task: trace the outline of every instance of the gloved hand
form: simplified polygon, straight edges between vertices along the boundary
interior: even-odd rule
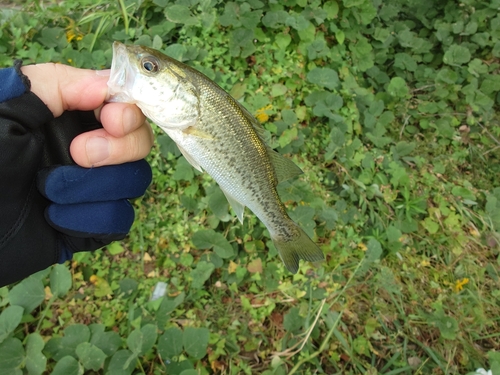
[[[33,93],[28,90],[5,94],[2,89],[7,80],[4,73],[0,85],[0,205],[0,287],[21,279],[50,265],[70,259],[74,252],[95,250],[111,242],[126,237],[134,218],[134,211],[127,199],[142,196],[151,181],[151,169],[145,160],[93,168],[85,168],[75,165],[69,153],[70,142],[78,135],[101,128],[94,112],[67,111],[55,119],[52,111]]]
[[[70,260],[75,252],[95,250],[108,244],[113,241],[123,239],[129,231],[134,220],[134,210],[128,200],[143,195],[151,180],[151,169],[145,160],[117,165],[86,169],[75,165],[70,165],[46,168],[38,172],[37,181],[38,189],[42,195],[52,202],[45,210],[45,218],[51,227],[60,233],[56,234],[59,238],[61,252],[59,256],[59,263]]]

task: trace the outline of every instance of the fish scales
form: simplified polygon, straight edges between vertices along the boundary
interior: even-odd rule
[[[144,113],[172,138],[188,161],[198,170],[208,172],[220,186],[241,222],[244,208],[248,207],[265,225],[287,269],[294,273],[298,271],[299,259],[318,261],[325,259],[323,253],[299,226],[290,219],[276,189],[278,183],[301,173],[300,169],[292,162],[269,148],[260,136],[260,124],[238,102],[202,73],[157,51],[145,47],[124,45],[115,41],[113,48],[113,60],[110,78],[108,83],[112,101],[136,103]]]

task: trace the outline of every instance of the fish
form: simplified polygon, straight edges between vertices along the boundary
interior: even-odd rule
[[[301,228],[288,215],[286,209],[279,196],[276,187],[281,182],[295,177],[303,173],[297,165],[269,147],[264,140],[264,128],[250,112],[213,81],[199,71],[156,50],[148,47],[114,42],[111,68],[108,84],[109,101],[135,103],[149,119],[163,130],[177,145],[181,153],[194,168],[201,172],[207,172],[219,185],[240,222],[243,223],[244,208],[248,207],[264,224],[286,268],[292,273],[298,273],[300,259],[317,263],[325,259],[322,251]]]

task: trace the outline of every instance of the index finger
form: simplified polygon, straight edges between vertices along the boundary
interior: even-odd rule
[[[105,103],[96,114],[96,118],[103,126],[106,131],[111,135],[115,137],[122,137],[133,132],[142,126],[146,119],[143,113],[136,105],[127,103]]]

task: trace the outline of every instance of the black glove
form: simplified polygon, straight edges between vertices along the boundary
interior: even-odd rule
[[[131,227],[134,217],[134,211],[127,199],[143,195],[151,180],[151,169],[145,160],[119,165],[86,169],[75,165],[69,154],[69,143],[77,135],[100,127],[93,112],[66,112],[56,119],[41,100],[31,92],[26,92],[20,96],[0,103],[0,217],[0,287],[21,279],[50,265],[70,259],[74,252],[95,250],[115,240],[123,239]]]

